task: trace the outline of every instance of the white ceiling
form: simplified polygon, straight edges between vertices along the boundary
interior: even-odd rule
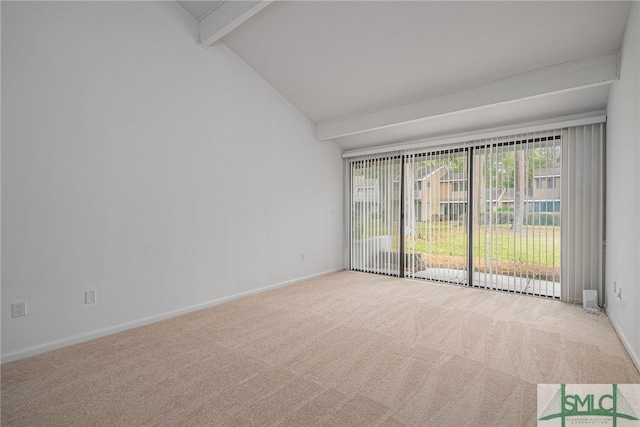
[[[203,18],[222,4],[225,1],[178,1],[179,4],[185,9],[197,20],[199,20]]]
[[[539,2],[431,1],[406,2],[400,1],[277,1],[257,12],[221,40],[320,128],[331,123],[371,118],[370,114],[425,100],[447,104],[449,94],[493,84],[519,75],[619,50],[630,6],[629,2],[594,1],[580,2],[548,1]],[[526,121],[605,108],[609,85],[595,89],[594,80],[571,90],[552,90],[545,96],[519,98],[497,105],[488,100],[486,108],[460,109],[453,114],[427,114],[419,120],[397,120],[397,126],[363,126],[352,132],[328,134],[345,149],[404,141],[457,131],[487,128],[517,121]],[[200,18],[221,2],[180,2],[186,9],[189,3],[208,3],[191,14]]]

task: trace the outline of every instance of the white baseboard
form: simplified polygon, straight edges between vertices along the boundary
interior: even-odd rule
[[[611,313],[606,309],[607,316],[627,352],[635,365],[637,370],[640,372],[640,358],[633,348],[630,344],[628,340],[614,316],[611,316]]]
[[[339,268],[267,286],[260,288],[239,293],[198,304],[172,311],[117,325],[112,327],[80,334],[58,340],[1,355],[1,363],[5,363],[18,360],[76,344],[99,338],[126,330],[151,324],[156,322],[210,307],[240,298],[296,283],[344,270]]]

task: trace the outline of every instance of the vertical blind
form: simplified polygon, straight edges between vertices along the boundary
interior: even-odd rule
[[[565,179],[562,187],[563,203],[563,221],[566,225],[563,229],[563,260],[562,264],[563,288],[563,299],[570,302],[581,302],[583,290],[598,290],[599,305],[603,305],[603,233],[604,165],[604,123],[570,128],[564,131],[566,136],[563,148],[563,166]]]
[[[351,158],[348,163],[350,208],[349,241],[350,266],[352,270],[447,282],[505,291],[538,295],[574,302],[582,301],[582,289],[598,289],[602,305],[603,176],[603,123],[572,128],[472,141],[455,148],[410,150],[383,155]]]
[[[561,256],[561,197],[560,190],[562,165],[561,160],[561,131],[547,131],[487,140],[474,150],[474,182],[478,182],[474,203],[473,234],[474,260],[474,286],[556,298],[561,296],[560,278]]]
[[[387,156],[385,157],[368,157],[351,160],[350,165],[351,199],[350,204],[350,266],[352,270],[400,276],[399,246],[400,242],[399,234],[401,205],[400,207],[401,156]]]
[[[467,166],[468,148],[459,148],[432,152],[410,151],[404,153],[405,184],[404,189],[404,219],[405,277],[417,278],[463,284],[467,284],[468,258],[467,233],[468,229],[467,206],[468,171]]]

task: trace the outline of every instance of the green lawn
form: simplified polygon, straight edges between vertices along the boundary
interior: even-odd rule
[[[498,225],[491,228],[483,227],[474,233],[474,258],[489,258],[509,262],[525,263],[542,266],[560,268],[560,226],[525,226],[521,233],[513,233],[509,225]],[[448,222],[434,221],[435,222],[418,223],[415,238],[408,238],[405,244],[405,250],[409,252],[417,252],[426,254],[465,257],[467,253],[467,236],[465,226],[453,221]],[[367,221],[366,230],[361,227],[359,233],[368,237],[388,235],[390,231],[379,226],[375,220]]]
[[[514,233],[509,225],[498,225],[490,228],[485,226],[474,233],[474,258],[491,258],[506,261],[526,262],[546,266],[560,266],[560,227],[550,226],[525,226],[521,233]],[[405,250],[424,253],[458,256],[466,256],[467,248],[467,235],[465,227],[453,222],[418,223],[416,239],[405,242]]]

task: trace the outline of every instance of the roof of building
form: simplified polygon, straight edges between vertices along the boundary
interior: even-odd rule
[[[506,189],[503,187],[498,187],[494,188],[490,188],[486,189],[485,200],[488,202],[496,202],[500,200],[504,195]]]
[[[514,202],[515,196],[515,188],[506,188],[506,193],[503,197],[502,201],[505,202]],[[533,197],[533,188],[529,187],[527,187],[525,193],[525,198],[530,201]]]
[[[553,177],[560,176],[561,171],[561,167],[549,167],[547,168],[540,168],[534,169],[533,174],[534,177]]]
[[[444,168],[443,166],[421,166],[423,167],[418,167],[415,172],[415,179],[418,180],[423,180],[427,178],[437,171]]]
[[[467,173],[465,172],[450,172],[441,178],[441,181],[445,182],[446,181],[459,181],[466,180],[467,178]]]

